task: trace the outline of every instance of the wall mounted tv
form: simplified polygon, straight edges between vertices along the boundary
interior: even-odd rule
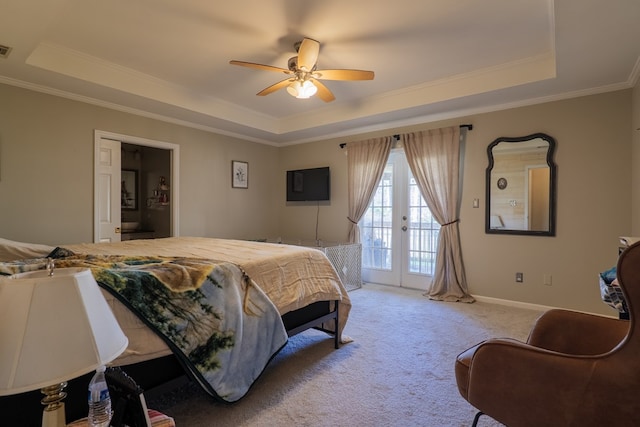
[[[330,167],[321,167],[319,168],[304,169],[287,171],[287,182],[286,201],[321,201],[330,200]]]

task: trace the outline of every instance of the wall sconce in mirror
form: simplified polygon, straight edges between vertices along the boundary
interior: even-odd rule
[[[541,133],[520,137],[501,137],[492,142],[487,149],[489,163],[486,172],[486,200],[485,231],[489,234],[500,234],[550,236],[555,236],[557,172],[553,159],[556,143],[551,136]]]

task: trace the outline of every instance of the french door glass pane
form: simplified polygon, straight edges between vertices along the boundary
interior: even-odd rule
[[[420,192],[416,182],[410,173],[409,182],[409,246],[409,272],[418,274],[433,275],[435,267],[435,262],[438,236],[440,229],[440,225],[435,221]]]
[[[390,161],[386,166],[381,181],[367,210],[359,223],[361,234],[363,268],[387,271],[392,271],[392,260],[393,216],[407,214],[407,230],[401,239],[408,239],[405,247],[408,252],[402,254],[408,273],[424,275],[433,275],[435,268],[436,249],[440,226],[435,220],[425,202],[411,173],[408,169],[408,187],[401,190],[407,191],[406,207],[396,207],[396,213],[393,212],[394,182],[393,178],[394,170],[394,164]],[[400,187],[395,189],[401,191]]]
[[[368,208],[360,222],[361,238],[363,256],[362,260],[364,268],[387,270],[391,270],[391,256],[392,222],[393,174],[393,165],[387,164],[379,185],[371,202]]]

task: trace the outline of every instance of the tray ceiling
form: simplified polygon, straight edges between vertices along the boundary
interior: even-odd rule
[[[6,57],[0,57],[0,83],[24,87],[268,144],[283,145],[365,132],[539,102],[632,87],[638,79],[640,50],[640,3],[636,0],[520,0],[395,0],[321,0],[235,0],[229,3],[198,0],[51,0],[13,1],[0,0],[4,7],[0,19],[0,44],[12,48]],[[286,68],[288,59],[295,54],[294,43],[307,36],[321,42],[319,68],[355,68],[375,71],[374,81],[324,81],[337,98],[328,104],[315,97],[304,100],[292,98],[284,89],[262,98],[254,94],[287,76],[228,65],[231,59],[261,63]]]

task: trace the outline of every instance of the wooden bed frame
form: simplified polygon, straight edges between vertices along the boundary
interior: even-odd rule
[[[130,365],[122,366],[123,370],[141,386],[148,401],[191,380],[182,367],[178,358],[172,355]],[[335,348],[339,349],[340,343],[338,307],[340,301],[319,301],[281,316],[289,337],[293,336],[311,328],[318,329],[333,335]],[[39,402],[43,396],[38,389],[30,392],[9,396],[0,397],[0,425],[31,426],[37,427],[41,425],[43,405]],[[67,382],[65,405],[67,423],[85,417],[89,411],[86,398],[88,385],[93,375],[92,372]],[[331,330],[324,328],[321,324],[334,319],[335,328]]]

